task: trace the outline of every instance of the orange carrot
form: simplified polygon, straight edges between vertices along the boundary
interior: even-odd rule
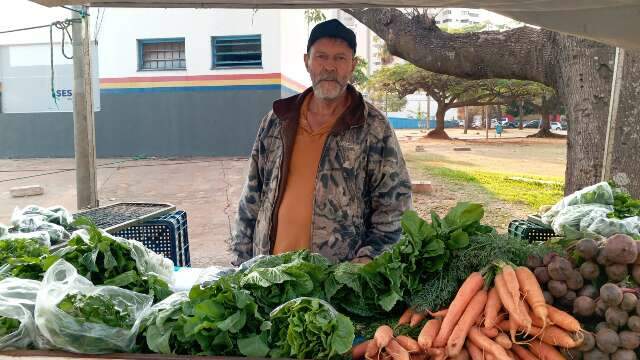
[[[426,313],[414,312],[410,320],[410,326],[413,327],[417,326],[419,324],[426,318]]]
[[[419,352],[421,353],[411,353],[410,355],[410,359],[413,360],[426,360],[428,356],[429,355],[423,352]]]
[[[564,348],[572,348],[576,347],[580,345],[581,341],[575,341],[565,330],[553,325],[543,328],[540,339],[545,343],[554,346],[558,346]]]
[[[522,302],[524,308],[527,313],[531,319],[532,321],[532,325],[538,327],[542,328],[542,327],[546,326],[547,321],[534,314],[529,306],[526,302]],[[545,307],[546,309],[546,304]]]
[[[410,308],[407,308],[401,316],[398,321],[398,325],[404,325],[409,324],[410,321],[413,314],[413,310],[409,307]]]
[[[480,329],[483,333],[485,335],[490,338],[495,338],[499,333],[497,328],[495,327],[489,328],[481,327]]]
[[[480,289],[469,303],[462,316],[453,330],[447,342],[447,353],[449,357],[456,357],[462,349],[468,333],[474,323],[482,314],[484,310],[488,296],[486,291]]]
[[[371,340],[367,340],[357,345],[352,347],[352,352],[351,350],[353,360],[360,359],[364,358],[367,348],[370,342],[372,342]]]
[[[523,347],[519,345],[515,344],[513,344],[511,350],[522,360],[539,360],[536,356]]]
[[[529,346],[532,352],[541,360],[564,360],[565,358],[559,351],[552,346],[540,341],[541,340],[535,340],[530,343]]]
[[[370,340],[367,345],[366,351],[365,354],[365,359],[367,360],[371,360],[378,359],[379,354],[380,350],[378,346],[377,345],[376,341],[372,340]]]
[[[547,305],[548,317],[551,322],[561,328],[566,330],[570,332],[577,332],[581,330],[580,324],[573,316],[550,305]]]
[[[393,338],[393,330],[387,325],[380,325],[382,326],[378,327],[374,335],[374,339],[379,349],[381,349],[386,348],[389,343]]]
[[[530,319],[528,316],[524,317],[520,314],[521,310],[517,302],[513,302],[513,300],[505,282],[505,278],[504,280],[502,272],[496,275],[494,281],[495,287],[498,293],[500,300],[505,308],[509,314],[509,319],[515,321],[517,324],[522,325],[528,328],[531,326]],[[527,317],[530,320],[527,324]]]
[[[546,327],[546,322],[548,315],[546,304],[542,290],[534,274],[526,267],[521,266],[516,268],[515,272],[517,279],[520,284],[520,289],[522,292],[526,301],[530,306],[534,314],[543,321],[542,327]]]
[[[492,355],[498,360],[506,360],[510,359],[505,350],[499,345],[487,337],[483,335],[479,329],[474,327],[469,332],[469,337],[470,341],[484,352]]]
[[[401,346],[411,353],[417,352],[421,352],[421,349],[417,341],[407,336],[401,335],[396,337],[396,339]]]
[[[507,331],[511,333],[513,329],[513,334],[512,341],[515,342],[514,337],[515,337],[515,333],[519,331],[523,333],[527,329],[522,326],[517,326],[517,324],[512,325],[512,320],[504,320],[497,325],[497,328],[503,331],[507,332]],[[538,336],[542,334],[542,329],[538,327],[532,326],[530,329],[528,334],[534,336]]]
[[[432,319],[427,322],[421,331],[418,337],[418,343],[421,348],[425,351],[432,347],[433,342],[439,331],[442,321],[443,320],[437,319]]]
[[[439,332],[433,344],[434,347],[444,347],[446,344],[455,326],[469,303],[475,294],[483,287],[484,283],[482,275],[478,272],[474,272],[463,283],[449,307],[449,310],[444,318]]]
[[[526,327],[525,332],[529,333],[533,321],[530,316],[529,313],[526,303],[526,302],[522,301],[518,301],[517,305],[518,307],[519,315],[521,316],[522,324]]]
[[[466,343],[466,347],[472,360],[484,360],[483,352],[469,340],[467,340]]]
[[[495,326],[497,319],[499,311],[502,305],[498,294],[496,289],[492,288],[489,292],[487,302],[484,313],[485,314],[484,325],[485,328],[490,328]]]
[[[391,339],[388,344],[385,348],[388,353],[389,353],[394,360],[410,360],[410,356],[408,351],[398,343],[398,341],[394,339]]]
[[[431,317],[435,318],[439,317],[444,318],[446,315],[448,311],[448,308],[446,308],[439,311],[435,312],[426,311]]]
[[[510,340],[508,336],[503,333],[500,334],[493,340],[505,349],[511,349],[512,345],[512,341]]]
[[[509,265],[505,265],[505,266],[501,268],[503,277],[507,288],[512,299],[514,303],[518,303],[520,299],[520,286],[515,272],[513,268]]]
[[[443,360],[446,358],[446,354],[445,349],[441,348],[430,348],[427,352],[429,356],[430,356],[432,360],[440,359]]]

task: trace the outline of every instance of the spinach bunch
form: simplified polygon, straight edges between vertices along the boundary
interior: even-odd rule
[[[43,245],[38,241],[34,239],[21,239],[17,238],[13,239],[0,240],[0,278],[5,277],[16,277],[26,279],[41,280],[43,275],[46,270],[57,258],[50,258],[49,248]]]
[[[331,359],[340,358],[350,351],[354,338],[354,326],[349,318],[339,313],[329,304],[319,299],[313,298],[298,298],[285,303],[273,311],[270,316],[272,326],[271,333],[272,348],[270,356],[276,358],[284,358],[291,357],[301,359],[313,358],[318,359]]]
[[[19,320],[14,318],[8,317],[0,316],[0,338],[13,333],[17,331],[21,324]]]
[[[263,357],[269,352],[268,339],[269,322],[261,315],[254,297],[247,290],[240,288],[238,278],[234,275],[222,277],[207,287],[194,286],[189,293],[189,301],[183,304],[182,315],[178,316],[178,320],[174,329],[176,342],[183,344],[181,349],[188,349],[190,354],[207,355],[241,355],[253,357]]]
[[[58,304],[58,308],[74,318],[77,322],[86,322],[96,324],[103,324],[112,327],[127,329],[131,328],[134,324],[135,320],[129,312],[116,306],[111,300],[102,296],[90,295],[85,295],[77,293],[70,293],[61,300]]]

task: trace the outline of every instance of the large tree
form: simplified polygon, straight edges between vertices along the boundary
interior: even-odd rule
[[[538,83],[527,81],[497,79],[477,80],[468,80],[457,77],[435,73],[417,67],[409,63],[383,67],[370,77],[367,87],[370,91],[391,93],[402,98],[419,91],[423,91],[438,104],[436,115],[436,127],[427,136],[437,138],[449,138],[445,131],[445,115],[448,110],[468,106],[502,105],[517,99],[534,99],[553,92],[553,90]]]
[[[402,11],[398,9],[370,8],[345,10],[372,30],[385,41],[391,53],[429,71],[471,79],[503,78],[535,81],[556,89],[561,102],[565,104],[570,125],[567,144],[567,161],[565,177],[565,192],[571,192],[599,181],[601,177],[615,53],[612,47],[604,44],[540,28],[522,27],[506,31],[487,31],[456,34],[447,33],[439,29],[433,18],[427,15],[425,10]],[[629,150],[640,149],[640,142],[638,118],[633,115],[637,110],[640,94],[640,52],[627,52],[625,67],[625,84],[620,91],[620,113],[616,125],[617,139],[612,157],[613,167],[631,179],[629,187],[636,196],[640,196],[640,162],[629,163]]]

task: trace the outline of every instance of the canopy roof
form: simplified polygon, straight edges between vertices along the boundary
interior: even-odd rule
[[[45,6],[76,5],[88,5],[94,7],[146,7],[169,8],[351,8],[384,7],[408,8],[415,7],[443,7],[480,8],[499,13],[517,20],[530,24],[599,41],[628,49],[640,49],[640,0],[531,0],[527,1],[515,0],[379,0],[357,1],[333,0],[160,0],[30,0]]]

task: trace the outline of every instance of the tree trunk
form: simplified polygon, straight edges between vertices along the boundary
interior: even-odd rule
[[[567,35],[557,34],[555,42],[558,49],[558,58],[555,62],[559,66],[559,71],[556,88],[567,109],[567,115],[571,122],[571,128],[568,132],[567,143],[567,157],[565,177],[565,195],[574,192],[582,188],[599,182],[601,178],[606,132],[606,122],[608,115],[614,59],[615,53],[613,47]],[[640,173],[634,173],[636,179]]]
[[[635,198],[640,198],[640,162],[637,157],[637,152],[640,147],[640,106],[637,101],[640,96],[640,51],[633,51],[625,51],[622,79],[623,82],[620,89],[618,113],[615,129],[611,173],[613,180],[628,191]]]
[[[445,116],[447,109],[444,104],[438,102],[438,107],[436,113],[436,127],[426,135],[430,138],[447,139],[451,139],[448,135],[445,130]]]
[[[524,127],[523,120],[523,115],[524,111],[523,106],[524,108],[524,102],[521,100],[519,103],[519,124],[518,126],[519,130],[523,130],[523,125]]]
[[[466,106],[464,109],[464,115],[465,113],[464,120],[464,134],[467,134],[468,132],[468,128],[470,124],[468,111]]]
[[[565,177],[565,192],[569,193],[598,182],[601,178],[614,56],[614,49],[608,45],[540,28],[524,27],[502,32],[486,32],[455,34],[444,33],[437,27],[434,20],[422,15],[410,16],[397,9],[369,8],[365,9],[346,9],[349,13],[371,29],[387,43],[391,53],[429,71],[471,79],[506,78],[536,81],[555,88],[561,100],[565,104],[571,128],[568,132],[567,147],[567,161]],[[625,169],[628,177],[635,183],[640,176],[640,168],[625,166],[624,151],[620,150],[614,158],[616,169]],[[625,130],[619,139],[629,139],[635,146],[639,143],[637,131],[632,131],[637,125],[628,121],[621,123]],[[640,93],[636,87],[634,91],[628,89],[624,107],[629,109],[640,101]],[[636,150],[638,148],[616,143],[620,147]],[[629,120],[635,111],[627,110]],[[627,86],[637,85],[630,81]]]

